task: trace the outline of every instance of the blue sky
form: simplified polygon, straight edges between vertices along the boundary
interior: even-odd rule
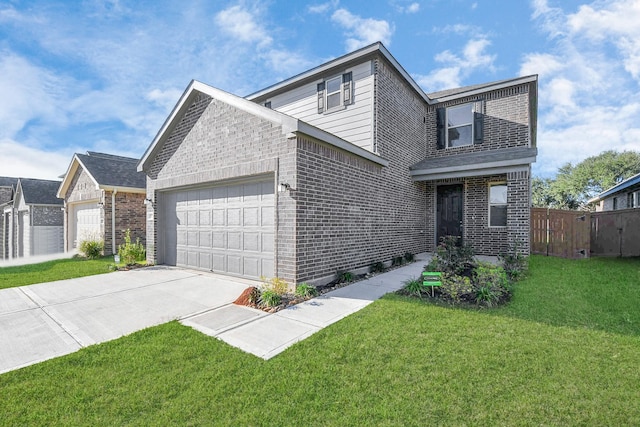
[[[0,175],[54,179],[65,172],[74,152],[98,151],[140,157],[192,78],[242,96],[380,39],[426,92],[533,74],[539,74],[538,162],[534,165],[534,175],[551,177],[566,162],[577,162],[608,149],[640,151],[640,0],[609,0],[589,2],[568,0],[496,1],[430,0],[235,1],[115,0],[58,1],[52,0],[0,1]]]

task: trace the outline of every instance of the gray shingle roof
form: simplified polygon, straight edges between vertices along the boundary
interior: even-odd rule
[[[89,152],[86,154],[75,154],[93,178],[101,185],[120,187],[140,188],[143,189],[146,185],[146,176],[144,172],[138,172],[136,170],[139,159],[94,152]]]
[[[25,178],[20,178],[20,183],[24,200],[26,204],[35,205],[63,205],[63,200],[56,197],[57,191],[60,185],[60,181],[56,181]]]
[[[18,178],[6,177],[0,177],[0,187],[13,187],[15,190],[18,180]]]
[[[470,165],[483,164],[490,164],[496,162],[524,159],[536,156],[537,152],[536,148],[521,147],[523,148],[516,148],[496,150],[491,150],[479,152],[456,155],[445,156],[437,158],[432,158],[426,159],[410,167],[410,170],[423,170],[447,168],[451,168]]]

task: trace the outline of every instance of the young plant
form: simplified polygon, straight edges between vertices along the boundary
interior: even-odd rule
[[[138,237],[135,243],[132,243],[130,235],[130,228],[125,231],[125,243],[121,244],[118,249],[118,254],[122,262],[123,262],[127,265],[131,265],[145,260],[146,258],[146,252],[144,246],[140,243],[140,239]]]
[[[282,299],[281,295],[272,290],[264,290],[261,292],[259,304],[262,307],[271,308],[279,305]]]
[[[404,282],[404,290],[411,295],[418,297],[421,297],[424,289],[425,289],[423,283],[420,279],[413,278],[408,280]]]
[[[288,283],[284,280],[277,277],[274,277],[268,280],[265,276],[261,276],[262,286],[263,291],[271,291],[281,296],[289,292],[289,287]]]
[[[336,273],[337,278],[338,282],[342,283],[343,282],[349,283],[353,281],[354,279],[354,275],[352,272],[348,271],[338,270]]]
[[[79,250],[86,258],[91,259],[95,259],[101,256],[104,248],[104,244],[102,240],[89,238],[91,239],[82,240],[79,245]]]
[[[521,278],[526,273],[528,266],[528,258],[518,251],[519,244],[517,241],[510,246],[509,251],[498,255],[498,257],[507,275],[507,278],[512,282],[514,282]]]
[[[303,283],[296,286],[295,295],[299,297],[308,298],[315,297],[318,293],[316,288],[306,283]]]
[[[404,264],[404,257],[402,256],[397,256],[392,259],[392,266],[400,266]]]
[[[408,263],[410,263],[414,261],[415,259],[415,257],[413,253],[409,252],[405,252],[404,257],[405,261]]]
[[[428,271],[438,271],[454,275],[461,275],[470,276],[476,262],[474,256],[473,248],[468,244],[461,241],[459,237],[451,236],[447,236],[441,239],[441,242],[436,249],[436,254],[425,268]]]
[[[370,272],[374,273],[378,273],[386,271],[385,270],[384,263],[380,261],[379,261],[372,263],[370,266]]]

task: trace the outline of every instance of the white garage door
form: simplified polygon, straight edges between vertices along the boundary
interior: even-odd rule
[[[73,242],[75,249],[81,241],[88,239],[97,239],[101,238],[101,210],[96,201],[91,203],[85,203],[74,205],[73,209],[74,213],[75,231]]]
[[[188,267],[255,279],[261,276],[272,277],[274,269],[274,186],[273,179],[263,181],[204,188],[168,193],[163,196],[163,204],[160,211],[163,216],[161,223],[164,228],[163,251],[165,264]]]

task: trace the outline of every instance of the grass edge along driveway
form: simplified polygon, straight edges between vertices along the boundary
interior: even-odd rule
[[[634,425],[640,417],[640,324],[636,314],[620,315],[620,321],[632,325],[612,332],[613,298],[639,306],[638,282],[608,283],[619,291],[606,295],[591,292],[592,281],[582,284],[565,278],[586,276],[607,281],[612,268],[634,281],[640,273],[640,260],[560,260],[532,256],[530,276],[519,285],[511,305],[493,310],[466,310],[441,307],[395,295],[388,296],[299,343],[267,362],[174,322],[0,376],[0,425],[50,424],[87,425],[519,425]],[[548,296],[549,288],[574,288]],[[565,294],[575,294],[576,304],[566,299]],[[592,303],[584,303],[585,295],[591,295]]]

